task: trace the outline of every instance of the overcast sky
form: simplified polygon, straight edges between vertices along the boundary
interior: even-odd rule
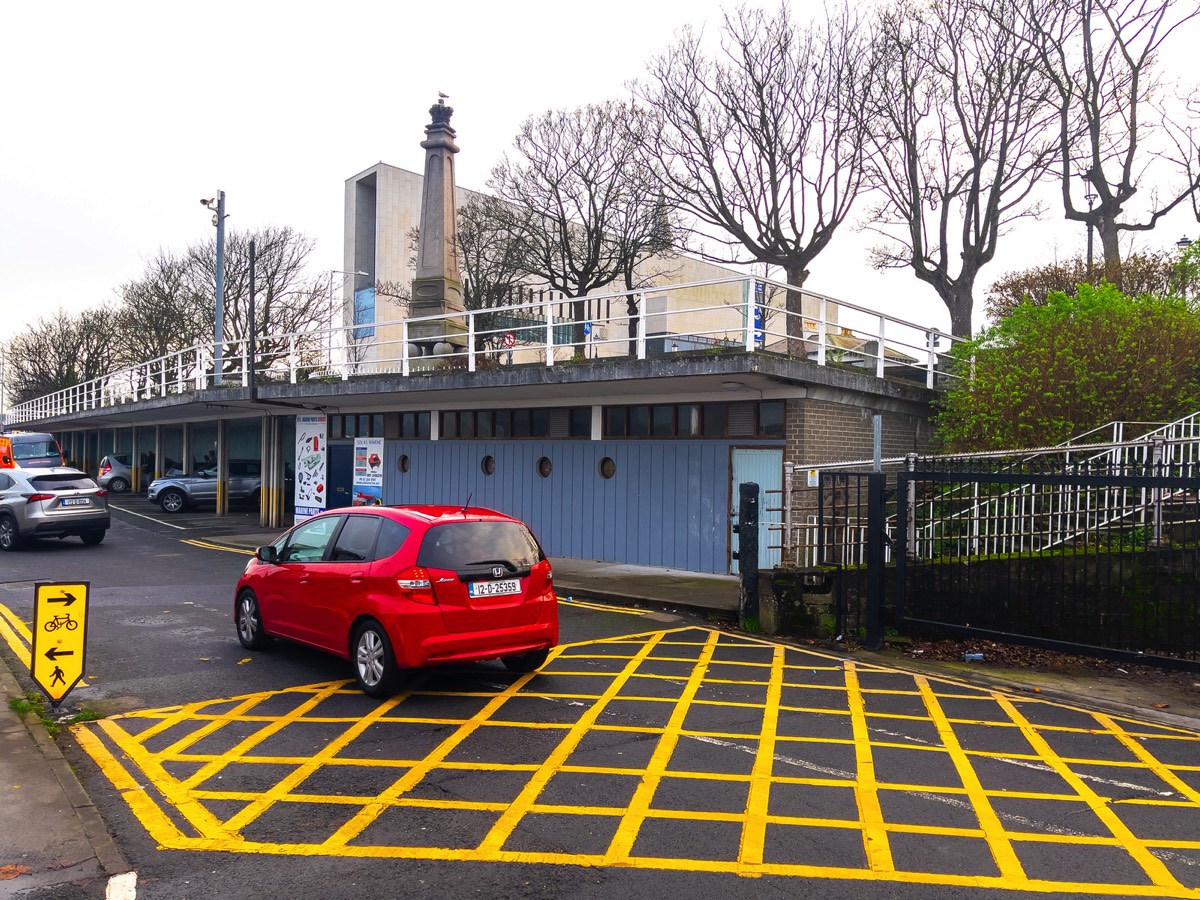
[[[211,216],[197,201],[225,189],[233,229],[287,224],[316,239],[312,274],[342,268],[343,181],[378,161],[421,172],[423,128],[438,91],[449,93],[458,137],[458,183],[479,190],[526,116],[627,95],[624,87],[685,23],[718,29],[722,4],[709,0],[674,3],[610,0],[596,8],[536,0],[444,3],[384,2],[295,3],[212,0],[203,4],[132,2],[68,3],[8,3],[4,11],[5,48],[0,55],[0,208],[0,301],[8,326],[33,320],[61,306],[73,311],[110,304],[119,284],[136,278],[159,248],[177,252],[212,236]],[[867,303],[882,293],[892,313],[945,329],[949,319],[935,295],[906,270],[875,274],[865,262],[869,237],[846,228],[815,262],[807,287],[848,300]],[[977,310],[987,285],[1004,272],[1081,252],[1086,233],[1052,213],[1045,223],[1024,225],[983,272]],[[1141,244],[1156,249],[1200,231],[1189,210],[1180,210]]]

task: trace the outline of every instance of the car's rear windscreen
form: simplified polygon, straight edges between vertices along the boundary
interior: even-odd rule
[[[97,489],[98,485],[91,478],[77,474],[65,473],[57,473],[36,476],[30,479],[30,484],[40,490],[58,490]]]
[[[530,567],[544,558],[541,549],[531,533],[521,523],[468,521],[447,523],[432,527],[425,535],[416,564],[427,568],[454,569],[466,566],[506,562],[518,568]]]

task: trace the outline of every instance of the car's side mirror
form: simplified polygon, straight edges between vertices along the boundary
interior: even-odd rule
[[[264,563],[273,564],[277,563],[277,553],[275,545],[265,545],[257,548],[255,554],[258,559]]]

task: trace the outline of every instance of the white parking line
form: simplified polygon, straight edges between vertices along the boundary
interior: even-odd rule
[[[110,505],[110,509],[151,521],[155,523],[180,530],[187,530],[186,526],[180,526],[149,516],[131,511],[122,507]]]

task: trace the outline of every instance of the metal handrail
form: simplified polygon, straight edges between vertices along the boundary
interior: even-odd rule
[[[799,290],[810,313],[798,314],[780,308],[789,286],[771,279],[735,276],[726,278],[605,293],[578,298],[555,295],[501,307],[265,335],[256,338],[252,367],[248,338],[223,341],[219,357],[213,343],[196,344],[18,404],[10,410],[15,424],[191,392],[249,385],[252,370],[257,381],[292,382],[386,374],[407,376],[436,368],[455,367],[474,372],[485,366],[527,364],[553,366],[571,356],[648,358],[670,347],[686,351],[802,354],[820,366],[844,363],[880,375],[903,368],[922,372],[929,387],[955,377],[946,364],[956,339],[933,328],[809,291]],[[444,353],[429,355],[414,336],[431,333],[463,336],[443,342]],[[638,296],[637,313],[611,314],[613,299],[623,301],[632,294]],[[687,304],[688,292],[708,291],[716,300]],[[580,325],[590,332],[581,345],[571,337]],[[760,302],[768,287],[784,292],[768,303]],[[573,317],[575,303],[586,304],[583,318]],[[649,311],[646,300],[662,300],[662,309]],[[222,359],[222,371],[214,372],[214,359]],[[946,350],[937,346],[943,336],[948,342]],[[636,319],[636,339],[630,337]]]

